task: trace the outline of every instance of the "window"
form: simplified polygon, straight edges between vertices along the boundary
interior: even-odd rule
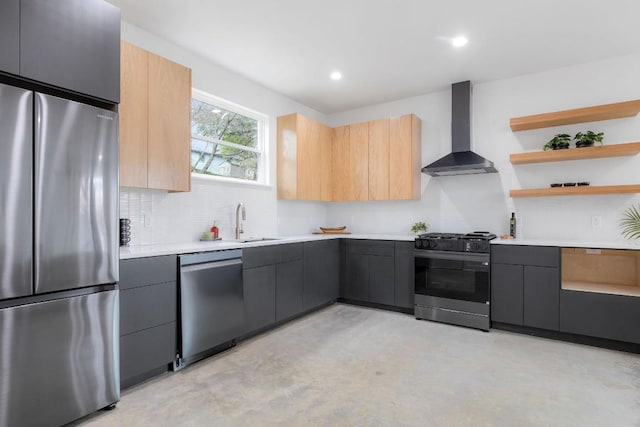
[[[224,177],[258,183],[266,183],[266,157],[264,139],[266,117],[260,114],[229,103],[201,92],[194,90],[191,105],[191,173],[211,176]]]

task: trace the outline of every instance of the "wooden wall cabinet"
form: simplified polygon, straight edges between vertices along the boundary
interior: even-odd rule
[[[190,191],[190,128],[191,70],[183,66],[128,43],[122,41],[121,52],[121,103],[119,108],[120,126],[120,185],[126,187],[161,189],[171,191]]]
[[[291,199],[335,201],[395,200],[420,199],[421,121],[413,114],[390,119],[383,119],[331,128],[319,124],[298,114],[278,117],[278,199]]]
[[[421,120],[413,114],[410,114],[390,119],[389,136],[390,141],[389,162],[389,199],[393,200],[420,199],[421,185]]]
[[[331,200],[332,193],[331,178],[331,162],[332,152],[331,137],[332,133],[330,128],[299,114],[295,113],[277,118],[277,134],[278,154],[277,158],[278,180],[278,199],[314,200],[327,201]]]

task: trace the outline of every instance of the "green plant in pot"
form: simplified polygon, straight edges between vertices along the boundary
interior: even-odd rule
[[[622,218],[620,222],[621,231],[623,236],[630,239],[640,239],[640,205],[636,206],[631,205],[624,213]]]
[[[571,136],[568,134],[556,134],[550,141],[545,144],[543,148],[545,151],[550,150],[566,149],[569,148],[569,144],[571,140]]]
[[[411,228],[412,233],[417,234],[423,233],[427,231],[428,227],[426,223],[421,221],[419,221],[414,224]]]
[[[577,148],[586,147],[592,147],[597,141],[601,146],[604,136],[604,132],[597,133],[590,131],[583,132],[579,132],[575,135],[574,140]]]

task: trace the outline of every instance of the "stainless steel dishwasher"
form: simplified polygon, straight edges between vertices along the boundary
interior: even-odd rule
[[[235,345],[235,339],[242,335],[244,328],[244,312],[242,270],[242,250],[237,249],[179,256],[180,274],[179,281],[180,339],[180,353],[173,368],[178,369],[188,364]]]

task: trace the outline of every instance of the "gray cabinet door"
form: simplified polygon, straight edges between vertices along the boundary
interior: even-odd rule
[[[518,265],[498,264],[491,264],[491,320],[493,321],[518,325],[523,325],[523,266]]]
[[[296,315],[300,313],[304,310],[303,299],[303,283],[304,279],[303,260],[296,260],[277,264],[276,267],[276,320],[279,321]]]
[[[523,294],[524,308],[523,325],[544,329],[555,330],[559,330],[559,306],[560,276],[559,269],[555,268],[532,266],[524,266],[524,289]]]
[[[20,21],[20,0],[2,0],[0,3],[0,71],[16,75],[19,74],[19,37],[20,31],[19,27]]]
[[[20,0],[20,75],[33,80],[115,103],[119,102],[120,96],[120,9],[102,0]]]
[[[344,296],[347,299],[359,301],[369,301],[369,264],[368,255],[359,253],[347,253],[347,270]]]
[[[267,266],[258,267],[243,270],[244,307],[245,313],[245,332],[249,333],[272,324],[276,322],[276,265],[269,265]]]
[[[331,240],[325,242],[325,249],[322,257],[324,261],[324,272],[322,273],[324,277],[324,282],[320,291],[321,303],[327,303],[331,301],[335,301],[339,296],[340,282],[340,257],[339,240]]]
[[[414,308],[415,281],[414,242],[395,242],[395,306],[405,308]]]
[[[384,256],[368,255],[369,269],[369,302],[387,305],[394,305],[395,296],[394,281],[394,258],[391,256]]]
[[[339,279],[339,249],[337,240],[326,241],[308,242],[304,244],[304,304],[305,310],[320,306],[334,300],[338,297]]]

